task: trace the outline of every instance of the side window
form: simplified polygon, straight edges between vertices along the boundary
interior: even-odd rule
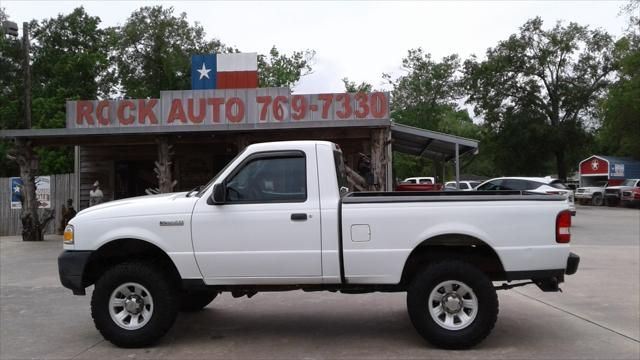
[[[409,183],[415,184],[416,183],[416,179],[410,179],[406,182]]]
[[[469,187],[467,183],[465,183],[461,182],[460,184],[459,182],[459,186],[461,190],[468,189],[469,189]]]
[[[432,184],[432,181],[429,179],[420,179],[419,182],[421,184]]]
[[[303,202],[307,200],[306,177],[306,160],[302,153],[300,156],[279,157],[254,159],[244,165],[226,184],[226,198],[229,203],[279,202]]]
[[[503,190],[511,190],[522,191],[532,189],[530,186],[529,182],[525,180],[512,179],[508,179],[503,182],[502,187]]]
[[[488,191],[495,190],[500,190],[502,189],[500,185],[502,181],[503,180],[496,180],[486,183],[477,189],[478,190],[484,190]]]

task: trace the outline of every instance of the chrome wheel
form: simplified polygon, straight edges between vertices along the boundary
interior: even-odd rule
[[[138,283],[130,282],[121,285],[113,291],[109,299],[109,313],[113,321],[120,327],[127,330],[133,330],[140,329],[148,323],[152,316],[154,310],[153,305],[153,299],[150,293],[145,287]]]
[[[465,328],[471,324],[476,317],[478,310],[478,301],[477,297],[470,287],[460,281],[452,280],[447,280],[434,287],[429,296],[428,301],[429,312],[433,320],[441,327],[448,330],[460,330]]]

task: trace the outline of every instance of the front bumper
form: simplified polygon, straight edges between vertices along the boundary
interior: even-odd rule
[[[576,273],[578,269],[580,258],[577,254],[571,252],[567,260],[567,265],[565,270],[565,274],[568,275],[572,275]]]
[[[63,286],[72,290],[74,295],[86,295],[85,288],[83,284],[83,276],[85,268],[87,265],[92,252],[93,251],[77,251],[65,250],[58,256],[58,267],[60,280]]]
[[[591,193],[577,193],[574,195],[575,199],[582,200],[591,200],[593,196],[593,194]]]

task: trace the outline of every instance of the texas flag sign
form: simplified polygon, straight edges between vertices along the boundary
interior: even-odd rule
[[[192,90],[207,89],[227,89],[250,88],[257,88],[258,83],[257,70],[257,53],[232,53],[228,54],[192,55]]]

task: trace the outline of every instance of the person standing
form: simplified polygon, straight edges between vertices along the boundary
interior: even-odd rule
[[[93,185],[92,190],[90,190],[89,197],[89,206],[91,206],[96,205],[101,203],[103,199],[103,193],[99,186],[99,181],[95,181]]]

